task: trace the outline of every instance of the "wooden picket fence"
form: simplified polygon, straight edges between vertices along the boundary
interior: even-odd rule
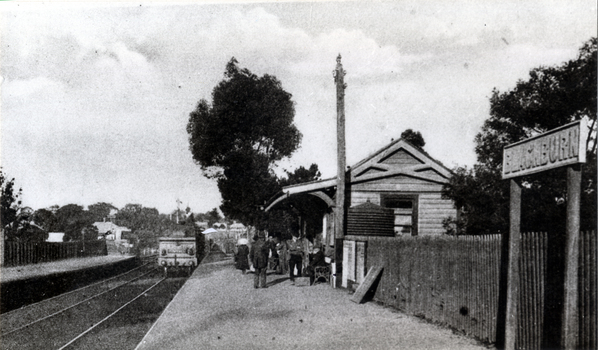
[[[384,304],[448,327],[488,343],[497,343],[497,330],[504,321],[500,319],[499,300],[501,281],[501,259],[502,239],[500,235],[479,236],[433,236],[405,237],[395,240],[380,238],[369,238],[367,249],[366,266],[385,266],[373,299]],[[553,296],[547,294],[547,279],[552,269],[547,267],[547,233],[528,233],[522,235],[520,267],[520,284],[517,345],[518,349],[538,349],[545,348],[548,328],[544,323],[545,302]],[[579,349],[595,349],[597,345],[596,336],[597,317],[596,298],[597,294],[596,277],[596,232],[581,233],[579,272]]]
[[[29,242],[25,243],[21,242],[9,241],[4,241],[4,259],[3,266],[8,267],[47,262],[71,258],[106,255],[107,254],[106,243],[103,239],[96,241],[86,241],[84,247],[82,241],[57,243],[53,242]]]

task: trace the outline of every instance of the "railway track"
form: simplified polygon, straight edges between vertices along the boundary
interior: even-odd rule
[[[47,349],[51,350],[74,349],[134,349],[187,279],[185,274],[175,274],[166,279],[161,268],[156,263],[156,257],[149,257],[142,260],[143,265],[122,274],[55,297],[8,312],[0,315],[0,349]],[[228,259],[223,253],[214,251],[202,262],[209,264]]]
[[[130,332],[125,332],[130,343],[128,347],[112,335],[102,342],[98,342],[98,338],[104,338],[103,334],[110,334],[115,325],[131,323],[143,325],[139,330],[139,338],[143,335],[159,315],[161,311],[184,282],[182,278],[174,278],[165,283],[160,269],[156,268],[156,263],[147,263],[135,269],[120,275],[62,295],[3,314],[0,332],[1,342],[0,349],[70,349],[83,348],[87,349],[126,348],[134,348],[138,339],[133,339]]]
[[[149,262],[119,275],[92,284],[45,300],[16,309],[1,315],[1,320],[0,337],[16,331],[43,318],[58,313],[67,308],[82,302],[91,297],[99,295],[110,290],[139,278],[155,267]]]

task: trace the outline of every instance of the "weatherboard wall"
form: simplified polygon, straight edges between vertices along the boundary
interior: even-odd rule
[[[416,221],[417,235],[439,235],[445,233],[442,224],[443,220],[448,217],[456,217],[457,213],[452,201],[441,197],[442,185],[448,182],[452,173],[440,163],[432,158],[422,149],[414,146],[408,142],[401,139],[390,144],[357,164],[350,171],[350,180],[347,187],[348,205],[352,208],[368,202],[381,206],[385,206],[383,198],[393,195],[412,197],[417,198]]]
[[[448,217],[456,217],[457,213],[452,201],[441,198],[441,184],[428,182],[403,176],[396,178],[390,178],[367,182],[355,185],[351,185],[350,200],[350,206],[353,207],[368,202],[381,206],[381,198],[383,194],[418,195],[418,213],[417,217],[418,235],[436,235],[443,234],[445,231],[442,226],[442,221]]]

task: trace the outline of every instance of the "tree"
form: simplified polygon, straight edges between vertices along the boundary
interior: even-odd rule
[[[33,221],[47,232],[53,232],[55,227],[57,223],[57,220],[53,212],[47,209],[42,208],[37,210],[33,213]]]
[[[219,222],[223,219],[222,218],[217,208],[213,208],[213,209],[205,214],[205,219],[208,223],[208,226],[211,227],[214,223]]]
[[[118,210],[115,206],[109,203],[101,202],[97,202],[99,203],[93,204],[88,206],[88,210],[94,222],[101,222],[109,217],[112,210]]]
[[[14,178],[9,180],[0,168],[0,187],[1,191],[0,222],[1,228],[4,233],[4,239],[22,242],[37,241],[43,241],[48,237],[47,232],[38,226],[33,221],[33,210],[28,207],[22,207],[22,203],[21,199],[22,193],[22,189],[15,190]]]
[[[126,204],[116,215],[115,222],[120,226],[126,227],[134,233],[139,230],[150,230],[155,231],[157,227],[161,227],[161,220],[160,215],[157,209],[144,207],[140,204]]]
[[[583,167],[582,179],[581,218],[582,229],[596,229],[596,119],[597,41],[593,37],[581,47],[577,58],[554,67],[542,67],[531,69],[528,81],[518,81],[514,89],[503,93],[494,88],[490,101],[490,116],[475,139],[478,162],[471,171],[461,167],[455,170],[455,175],[443,189],[444,198],[453,199],[458,207],[465,209],[461,222],[447,220],[447,225],[463,225],[470,234],[508,230],[508,212],[509,182],[501,180],[502,150],[504,146],[580,119],[587,119],[589,135],[585,141],[587,152],[587,162]],[[522,178],[522,230],[564,232],[566,192],[565,169],[561,168]]]
[[[305,168],[304,166],[300,166],[292,172],[285,170],[286,178],[282,178],[279,182],[281,187],[289,186],[290,185],[308,182],[315,181],[319,180],[322,177],[317,164],[312,163],[309,168]]]
[[[414,131],[411,129],[406,129],[401,135],[401,139],[403,139],[408,142],[414,146],[421,148],[425,147],[425,142],[422,135],[419,131]]]
[[[82,230],[82,238],[86,241],[95,241],[97,240],[99,236],[99,232],[98,228],[94,225],[86,225]]]
[[[15,178],[10,179],[6,178],[5,174],[0,168],[0,178],[1,198],[0,196],[1,204],[0,223],[3,228],[12,223],[17,219],[18,210],[21,206],[21,202],[20,198],[22,194],[22,189],[16,190],[14,184]]]
[[[94,228],[92,224],[94,222],[89,212],[84,210],[82,206],[74,204],[67,204],[67,205],[60,207],[55,214],[57,223],[55,229],[57,231],[65,233],[64,239],[65,242],[75,240],[82,240],[85,236],[85,232],[92,232]],[[97,234],[95,236],[97,240]]]
[[[195,110],[190,115],[187,127],[191,152],[196,163],[200,165],[204,175],[209,178],[216,178],[223,202],[220,208],[226,217],[251,225],[258,224],[262,219],[259,207],[278,190],[273,168],[276,162],[291,155],[297,148],[302,136],[293,123],[295,110],[291,94],[284,90],[280,81],[276,77],[266,74],[260,78],[249,71],[238,67],[238,61],[233,57],[226,66],[223,80],[213,89],[211,105],[204,99],[200,100]]]
[[[241,222],[247,225],[260,227],[264,222],[263,212],[261,211],[261,207],[273,194],[277,193],[279,189],[276,176],[270,170],[265,157],[254,153],[254,157],[234,155],[230,157],[231,162],[224,170],[224,177],[218,179],[217,183],[222,197],[222,203],[220,207],[225,216]]]
[[[273,234],[280,234],[280,239],[291,239],[291,232],[298,230],[300,224],[297,216],[290,213],[294,211],[287,207],[288,203],[278,205],[277,209],[271,211],[268,217],[267,230]],[[308,168],[301,166],[292,172],[285,170],[286,176],[280,179],[279,182],[281,188],[287,186],[302,183],[320,180],[321,176],[318,166],[314,163]],[[296,208],[300,208],[303,212],[308,221],[314,218],[319,218],[318,211],[320,210],[321,200],[311,196],[299,196],[292,199],[292,205]],[[319,219],[317,223],[310,225],[310,227],[317,227],[321,222]]]

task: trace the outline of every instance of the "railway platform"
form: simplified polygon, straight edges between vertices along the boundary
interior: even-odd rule
[[[126,255],[110,255],[91,257],[67,259],[50,262],[11,267],[2,267],[0,270],[0,283],[11,282],[19,280],[25,280],[40,277],[69,272],[100,266],[112,264],[130,259],[134,259],[134,257]]]
[[[253,289],[253,274],[244,275],[233,267],[231,260],[217,263],[201,264],[194,272],[138,345],[136,350],[191,349],[327,349],[453,349],[476,350],[486,349],[485,345],[445,329],[372,302],[357,304],[351,301],[348,289],[335,289],[325,283],[313,285],[291,284],[287,276],[268,273],[266,289]]]
[[[4,313],[29,304],[33,303],[76,289],[100,279],[109,277],[131,269],[137,264],[136,257],[118,254],[114,255],[67,259],[51,262],[11,267],[1,267],[0,272],[0,313]]]

